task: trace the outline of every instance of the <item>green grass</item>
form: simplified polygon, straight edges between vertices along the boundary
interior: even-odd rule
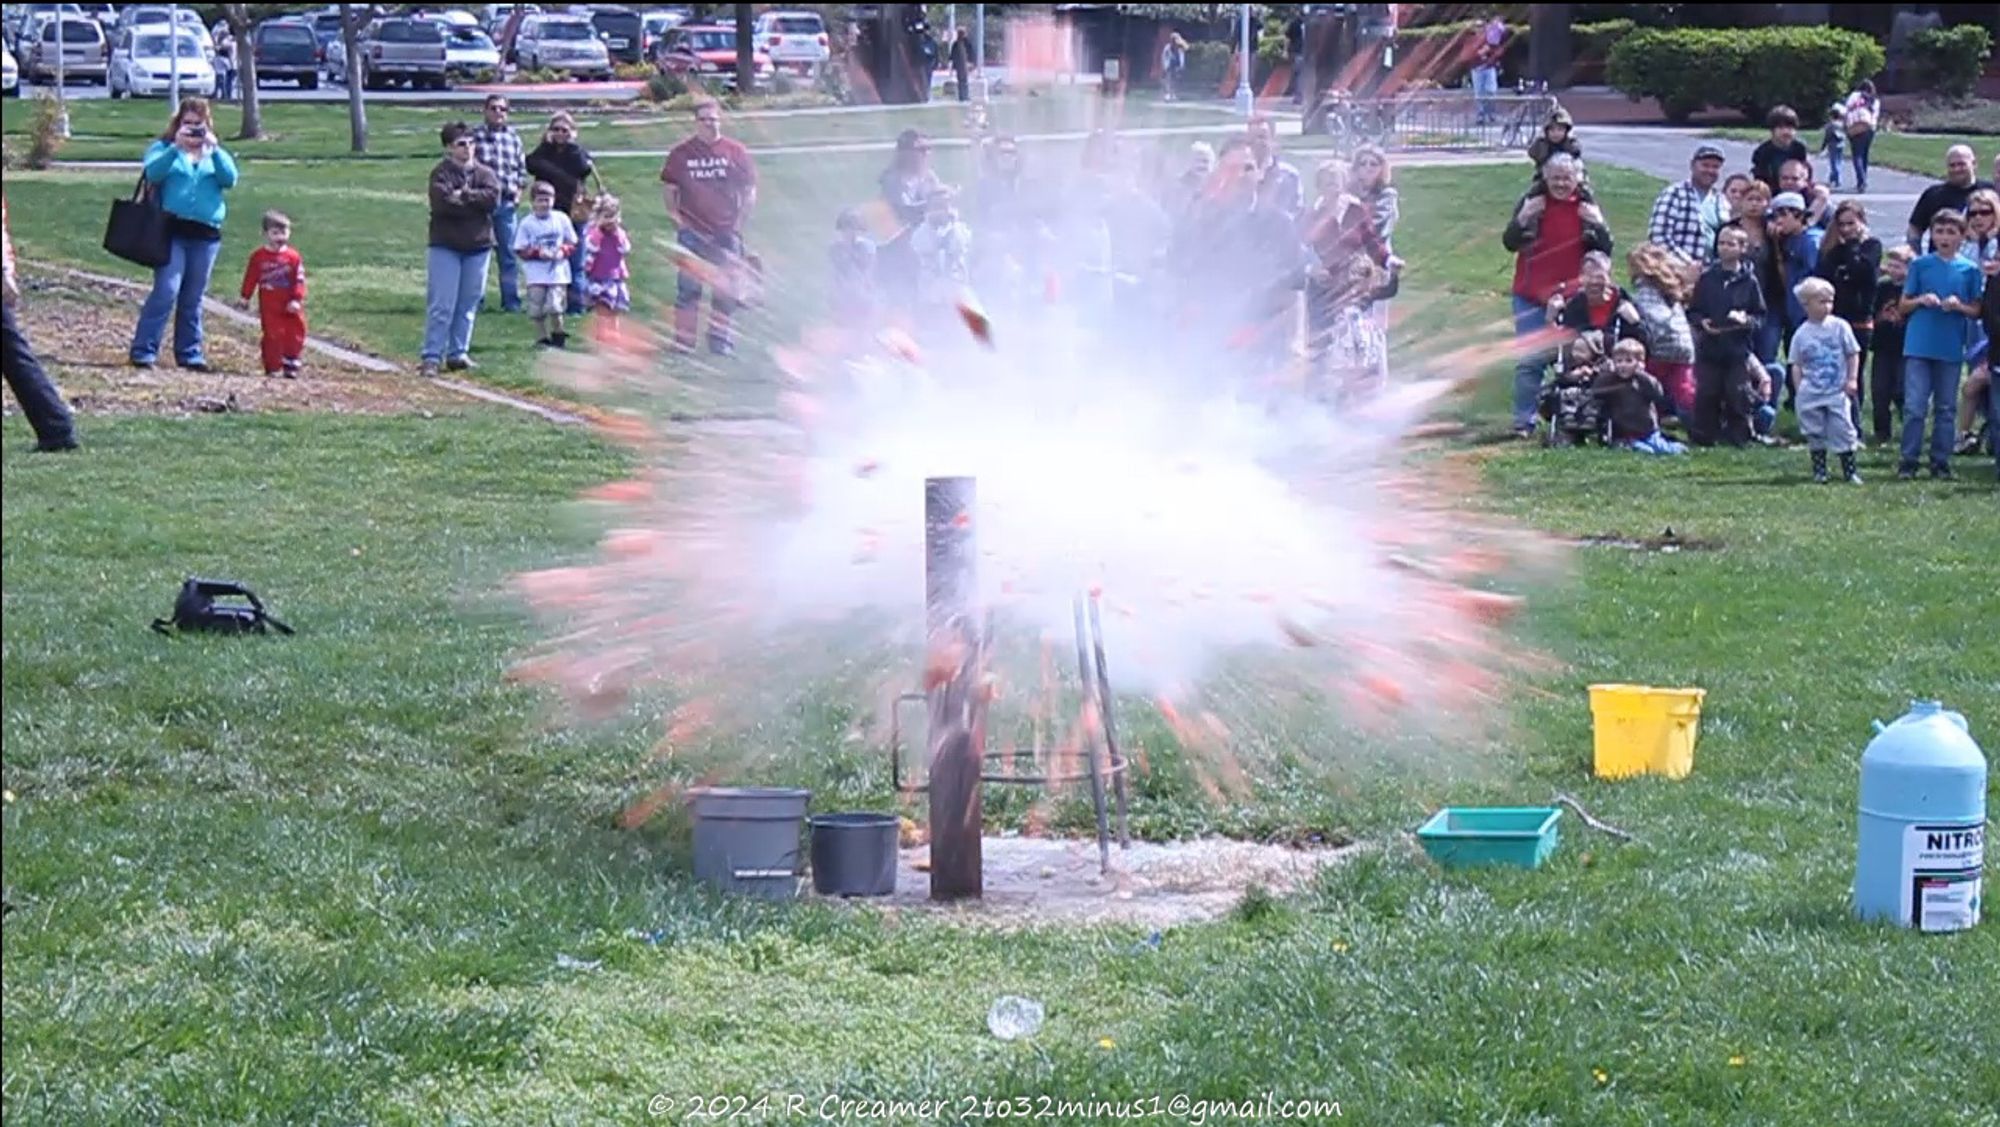
[[[892,111],[732,117],[729,131],[751,147],[892,140],[896,128],[918,128],[942,137],[960,133],[965,109],[955,103],[935,103]],[[1126,127],[1218,126],[1228,118],[1212,111],[1144,101],[1110,102],[1090,91],[1004,99],[992,105],[993,128],[1025,134],[1076,130],[1100,122]],[[71,101],[72,137],[58,153],[61,160],[136,160],[162,127],[169,112],[163,101]],[[351,138],[344,104],[268,102],[263,105],[264,139],[228,143],[240,158],[313,159],[347,153]],[[564,108],[583,115],[581,142],[590,149],[663,151],[691,132],[691,114],[633,102],[627,105]],[[450,120],[476,121],[481,110],[474,104],[424,107],[380,103],[369,106],[369,160],[440,156],[438,128]],[[0,130],[15,144],[23,143],[34,118],[34,99],[10,99],[0,104]],[[516,99],[515,125],[532,147],[553,108]],[[240,107],[224,104],[216,109],[217,126],[226,139],[240,130]]]
[[[1873,455],[1864,489],[1808,486],[1802,452],[1758,450],[1663,461],[1600,451],[1499,450],[1485,463],[1492,507],[1559,534],[1650,535],[1667,526],[1723,547],[1669,556],[1587,549],[1534,597],[1520,638],[1561,662],[1514,699],[1506,737],[1387,767],[1387,749],[1334,732],[1297,732],[1283,748],[1299,764],[1221,812],[1159,751],[1136,806],[1145,832],[1336,830],[1372,845],[1305,895],[1137,948],[1129,929],[1055,929],[998,937],[819,905],[769,906],[714,899],[688,884],[683,826],[611,830],[651,735],[639,724],[552,730],[542,698],[501,678],[534,633],[494,591],[508,573],[582,552],[591,531],[561,503],[624,465],[581,433],[482,409],[430,418],[274,416],[87,420],[83,455],[35,456],[18,421],[0,433],[4,785],[0,856],[11,911],[0,951],[0,1107],[10,1122],[554,1122],[638,1120],[650,1097],[783,1094],[864,1098],[1062,1097],[1331,1098],[1366,1123],[1997,1123],[2000,1034],[1987,1012],[2000,969],[2000,929],[1926,938],[1849,921],[1856,768],[1869,723],[1923,694],[1961,707],[1989,746],[2000,719],[2000,645],[1981,599],[2000,549],[1990,481],[1896,486]],[[253,168],[232,205],[240,216],[282,200],[316,273],[315,319],[390,352],[414,342],[423,160]],[[1401,252],[1412,261],[1406,349],[1501,321],[1509,268],[1497,221],[1519,190],[1516,170],[1404,170]],[[1442,802],[1541,801],[1560,788],[1645,842],[1620,847],[1565,817],[1563,847],[1542,871],[1437,874],[1400,833]],[[1709,689],[1695,772],[1686,782],[1590,780],[1587,684],[1616,678]],[[825,803],[887,803],[880,759],[839,743],[854,702],[825,694],[755,733]],[[868,188],[878,157],[770,161],[761,243],[817,261],[831,207]],[[244,579],[302,631],[291,640],[166,640],[144,630],[188,573]],[[8,176],[10,207],[26,254],[92,262],[110,178]],[[994,1042],[981,1022],[1001,992],[1043,999],[1050,1023],[1031,1044]],[[1658,184],[1607,170],[1596,185],[1627,247]],[[1497,426],[1506,377],[1496,372],[1470,411]],[[1164,749],[1155,720],[1133,707],[1135,733]],[[604,961],[595,973],[557,969],[558,954]],[[511,331],[489,318],[479,330],[499,355]],[[610,170],[618,184],[650,173],[637,161]],[[526,359],[488,368],[530,382]]]
[[[1936,178],[1943,176],[1946,150],[1961,143],[1972,147],[1978,159],[1977,168],[1983,179],[1995,149],[2000,147],[2000,137],[1967,133],[1907,133],[1877,132],[1870,150],[1870,164]],[[1767,139],[1768,131],[1748,128],[1728,128],[1715,131],[1719,135],[1755,143]],[[1806,138],[1808,147],[1817,150],[1818,142],[1815,136]],[[1815,153],[1815,168],[1824,169],[1824,158]],[[1844,176],[1851,173],[1851,162],[1844,156]]]

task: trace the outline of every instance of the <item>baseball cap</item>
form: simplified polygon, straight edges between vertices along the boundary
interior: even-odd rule
[[[1726,160],[1726,155],[1717,145],[1703,143],[1697,147],[1691,159],[1697,161],[1709,159]]]
[[[1773,198],[1768,210],[1773,213],[1788,209],[1804,214],[1807,209],[1805,201],[1799,193],[1793,192],[1781,192]]]

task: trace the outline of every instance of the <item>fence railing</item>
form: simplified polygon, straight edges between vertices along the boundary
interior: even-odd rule
[[[1539,135],[1556,102],[1551,95],[1506,93],[1478,99],[1467,89],[1417,91],[1386,98],[1351,98],[1334,93],[1306,120],[1306,137],[1330,137],[1343,154],[1365,143],[1393,150],[1494,150],[1525,149]]]

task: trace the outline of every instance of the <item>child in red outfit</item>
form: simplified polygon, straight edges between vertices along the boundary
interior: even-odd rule
[[[289,245],[292,224],[286,214],[273,210],[263,216],[264,245],[253,252],[247,264],[241,290],[242,302],[247,310],[253,291],[257,291],[262,337],[262,363],[266,377],[297,378],[307,331],[303,308],[306,291],[305,271],[300,253]]]

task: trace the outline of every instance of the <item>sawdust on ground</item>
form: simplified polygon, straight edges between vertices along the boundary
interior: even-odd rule
[[[1277,895],[1294,892],[1309,884],[1322,868],[1344,861],[1361,846],[1308,848],[1221,839],[1205,839],[1169,843],[1133,842],[1128,850],[1111,843],[1109,873],[1102,872],[1096,841],[989,836],[983,839],[983,897],[946,905],[930,901],[927,845],[900,851],[896,891],[890,898],[850,902],[894,913],[915,913],[965,926],[1017,930],[1043,925],[1124,925],[1158,929],[1223,917],[1255,886]]]
[[[202,374],[175,368],[170,356],[150,371],[128,366],[128,348],[142,296],[118,286],[62,275],[23,279],[23,303],[16,309],[25,333],[65,399],[80,413],[100,415],[292,411],[349,414],[395,414],[462,405],[464,400],[417,377],[412,371],[375,372],[308,350],[300,378],[265,378],[256,328],[212,313],[205,318],[205,355],[213,370]],[[7,410],[19,409],[9,395]]]

